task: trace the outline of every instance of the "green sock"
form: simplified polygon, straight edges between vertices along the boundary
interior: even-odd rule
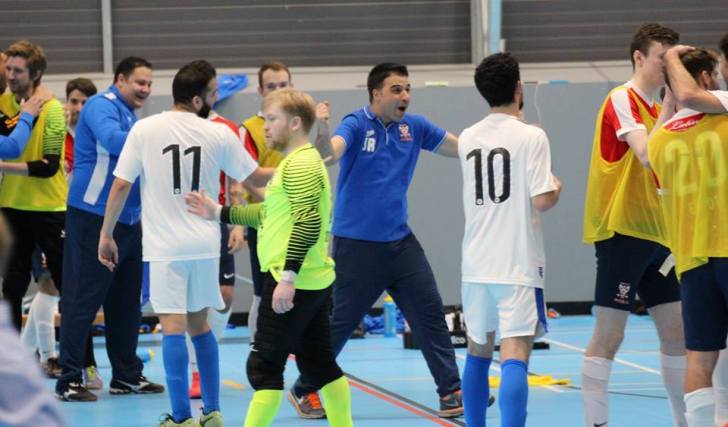
[[[351,411],[351,397],[349,385],[346,378],[343,376],[325,385],[321,390],[329,426],[334,427],[353,427]]]
[[[277,412],[282,400],[283,394],[283,390],[259,390],[254,392],[252,401],[250,402],[244,425],[244,427],[265,427],[270,426]]]

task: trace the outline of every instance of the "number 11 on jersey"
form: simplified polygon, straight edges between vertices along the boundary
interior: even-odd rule
[[[173,194],[181,194],[181,168],[180,149],[179,144],[170,144],[161,151],[163,155],[169,152],[173,153],[172,155]],[[192,181],[191,186],[191,191],[199,191],[199,186],[201,162],[201,146],[192,146],[185,150],[183,154],[186,155],[193,153]]]

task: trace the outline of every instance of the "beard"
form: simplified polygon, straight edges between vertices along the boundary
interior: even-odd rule
[[[209,116],[212,109],[212,106],[210,105],[206,102],[204,102],[202,107],[201,108],[196,114],[200,117],[205,119]]]

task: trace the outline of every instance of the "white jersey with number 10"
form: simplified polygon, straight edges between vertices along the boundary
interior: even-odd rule
[[[467,282],[522,285],[542,288],[544,282],[545,258],[542,231],[539,213],[532,205],[531,198],[540,194],[552,191],[556,188],[551,171],[551,159],[548,139],[542,129],[524,123],[514,116],[503,114],[490,114],[479,122],[464,130],[459,138],[459,154],[463,176],[463,201],[466,221],[462,249],[462,281]]]

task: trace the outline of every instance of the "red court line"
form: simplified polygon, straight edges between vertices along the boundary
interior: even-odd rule
[[[393,398],[382,393],[356,381],[347,377],[347,379],[352,386],[362,391],[378,398],[418,416],[429,420],[440,426],[447,427],[452,427],[457,425],[432,415],[420,410],[415,407]]]

